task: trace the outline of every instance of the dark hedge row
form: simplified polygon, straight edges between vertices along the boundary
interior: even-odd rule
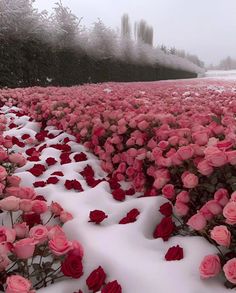
[[[86,83],[90,82],[95,83],[109,81],[147,81],[171,79],[186,78],[193,78],[197,76],[195,73],[167,68],[157,65],[156,66],[135,64],[130,64],[113,59],[97,60],[80,52],[69,49],[60,49],[52,48],[47,44],[37,40],[20,41],[19,40],[0,40],[0,87],[23,87],[41,85],[39,86],[54,85],[67,86]]]

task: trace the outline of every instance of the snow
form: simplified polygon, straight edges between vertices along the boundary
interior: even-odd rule
[[[40,177],[36,181],[47,178],[53,171],[61,171],[65,174],[57,185],[48,185],[42,188],[36,188],[37,193],[45,196],[49,202],[57,201],[67,210],[73,214],[74,218],[63,226],[70,239],[76,239],[81,242],[85,250],[84,263],[84,275],[78,280],[70,280],[62,281],[43,289],[38,290],[39,293],[72,293],[81,289],[85,293],[89,293],[85,280],[91,272],[101,264],[108,276],[108,281],[117,279],[121,285],[124,293],[174,293],[178,292],[185,293],[229,293],[228,289],[224,288],[222,280],[216,279],[204,281],[200,279],[198,271],[199,264],[204,256],[215,252],[215,248],[204,239],[199,237],[184,237],[178,236],[170,238],[169,241],[164,242],[160,239],[153,239],[152,234],[155,227],[162,218],[158,208],[167,200],[161,197],[153,197],[137,198],[138,194],[129,198],[124,202],[115,201],[112,197],[108,183],[102,182],[94,188],[90,188],[78,173],[89,163],[95,171],[96,178],[101,178],[106,175],[102,170],[97,158],[85,150],[83,146],[74,142],[69,142],[73,152],[85,152],[88,157],[87,161],[62,165],[58,163],[52,166]],[[9,112],[9,108],[3,106],[2,111],[9,117],[14,117],[14,121],[19,127],[5,132],[5,134],[14,135],[19,138],[26,132],[33,137],[39,130],[39,123],[30,121],[28,116],[18,117]],[[166,252],[172,245],[180,245],[184,250],[184,260],[167,262],[164,258]],[[28,162],[25,166],[16,170],[17,175],[22,178],[22,185],[31,186],[35,180],[34,176],[27,171],[35,162]],[[109,216],[100,226],[88,222],[89,212],[95,209],[101,209]],[[127,212],[134,208],[140,209],[140,214],[136,222],[124,225],[118,225],[119,220],[125,216]],[[80,193],[64,189],[64,180],[78,178],[85,191]],[[43,150],[40,163],[44,164],[47,157],[59,158],[60,152],[49,147]],[[48,145],[59,142],[66,137],[73,138],[68,133],[61,133],[57,138],[45,140]],[[51,127],[47,128],[55,134],[61,132]],[[22,151],[18,146],[14,149]]]
[[[209,78],[209,77],[211,78],[225,80],[236,80],[236,70],[210,70],[205,73],[205,77]]]

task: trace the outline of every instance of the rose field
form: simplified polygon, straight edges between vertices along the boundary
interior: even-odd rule
[[[0,291],[10,293],[91,293],[158,293],[212,293],[224,293],[236,289],[236,84],[234,79],[209,78],[154,82],[89,84],[76,87],[37,87],[0,90],[0,231]]]

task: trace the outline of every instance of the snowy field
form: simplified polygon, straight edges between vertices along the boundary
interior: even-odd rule
[[[220,70],[210,70],[205,73],[205,77],[210,78],[215,78],[223,80],[236,80],[236,70],[226,70],[228,71]]]
[[[108,182],[102,182],[94,188],[88,187],[79,172],[88,164],[92,166],[95,171],[96,178],[102,178],[106,175],[99,166],[99,161],[91,154],[86,152],[83,146],[73,141],[72,136],[48,126],[49,132],[59,136],[52,139],[47,138],[45,142],[48,146],[42,151],[39,163],[45,165],[46,158],[52,157],[59,161],[60,152],[49,146],[58,143],[67,138],[71,139],[69,143],[72,150],[70,157],[81,151],[87,154],[88,160],[81,162],[73,162],[63,165],[57,163],[47,169],[45,173],[41,175],[40,180],[46,180],[54,171],[62,171],[64,175],[57,184],[36,188],[37,193],[45,196],[48,201],[56,201],[75,216],[73,220],[66,223],[64,227],[69,238],[77,239],[81,242],[85,250],[84,263],[84,276],[78,280],[61,281],[37,292],[44,293],[72,293],[81,289],[83,293],[89,293],[85,281],[91,271],[101,265],[108,275],[108,281],[117,279],[122,286],[122,293],[179,293],[213,293],[220,293],[229,292],[223,285],[220,279],[204,281],[200,279],[198,269],[200,262],[205,255],[215,252],[215,248],[205,240],[199,237],[173,237],[164,243],[162,239],[152,239],[153,227],[162,219],[158,208],[167,200],[161,197],[155,197],[137,198],[138,194],[123,202],[113,201]],[[13,135],[20,139],[23,134],[29,134],[32,138],[39,130],[39,124],[35,122],[30,122],[28,116],[18,117],[11,113],[7,114],[10,108],[3,107],[1,111],[14,121],[16,127],[6,131],[6,134]],[[22,185],[33,187],[33,183],[38,180],[26,170],[33,166],[34,162],[28,162],[25,166],[17,170],[16,175],[22,178]],[[179,244],[184,250],[184,258],[179,261],[165,261],[164,257],[169,247]],[[88,222],[90,211],[97,209],[104,211],[109,217],[102,223],[98,225]],[[124,225],[118,225],[119,221],[133,208],[137,208],[141,212],[136,222]],[[85,191],[79,193],[65,189],[63,182],[67,179],[78,179]],[[17,151],[23,151],[32,145],[23,148],[15,147]]]

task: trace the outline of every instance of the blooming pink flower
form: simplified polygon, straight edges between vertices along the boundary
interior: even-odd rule
[[[19,259],[27,259],[33,256],[35,248],[35,246],[37,243],[34,239],[30,238],[25,238],[23,239],[18,241],[14,243],[14,252]]]
[[[207,223],[205,217],[200,213],[198,213],[194,215],[188,220],[187,224],[193,229],[198,231],[204,229]]]
[[[215,226],[212,231],[211,229],[210,235],[212,239],[216,241],[217,244],[227,247],[229,247],[229,246],[231,242],[231,234],[227,227],[223,225],[219,225],[221,226]]]
[[[19,275],[12,275],[7,278],[6,283],[7,284],[6,293],[29,293],[31,292],[30,289],[32,285],[30,281],[27,279],[26,279]]]
[[[205,256],[201,263],[199,268],[200,276],[204,279],[205,279],[217,276],[220,273],[221,269],[221,265],[219,257],[216,255],[208,255],[206,256]]]
[[[227,280],[233,284],[236,284],[236,258],[233,258],[231,259],[224,265],[223,270],[225,274]]]

